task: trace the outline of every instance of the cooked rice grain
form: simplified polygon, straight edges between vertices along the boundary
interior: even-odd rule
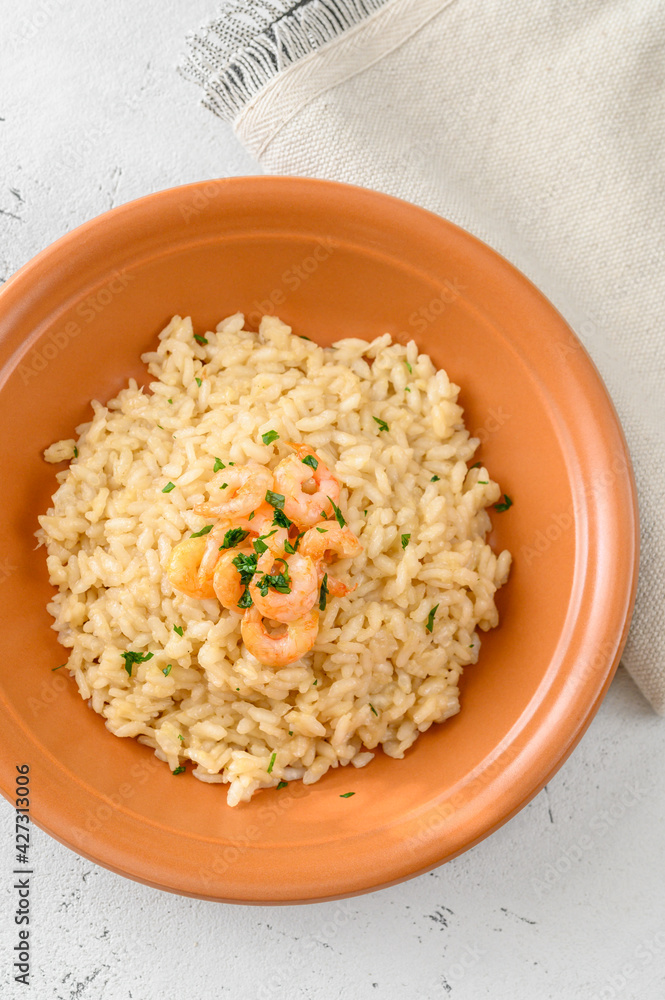
[[[105,406],[93,401],[93,420],[77,428],[79,439],[54,443],[44,455],[51,462],[72,459],[37,534],[47,548],[50,579],[58,591],[48,607],[81,694],[116,736],[139,737],[173,770],[191,760],[201,781],[228,783],[228,804],[249,800],[256,789],[299,778],[310,784],[339,764],[366,765],[377,747],[400,759],[422,731],[460,711],[458,681],[463,668],[478,659],[479,633],[498,624],[494,595],[509,575],[510,553],[495,555],[484,540],[491,523],[486,510],[502,493],[485,468],[467,469],[478,444],[464,427],[457,387],[411,342],[404,348],[385,335],[374,340],[344,339],[326,350],[296,335],[276,317],[263,317],[258,334],[245,331],[241,313],[223,320],[203,345],[194,339],[191,320],[175,316],[160,335],[158,350],[142,356],[154,380],[145,391],[133,381]],[[358,588],[346,598],[329,598],[314,648],[298,662],[277,670],[260,664],[241,644],[239,620],[212,600],[196,601],[174,590],[164,571],[174,544],[206,523],[191,510],[201,502],[216,459],[239,464],[252,460],[274,467],[288,452],[288,440],[302,440],[317,451],[341,481],[340,509],[365,548],[360,557],[337,564],[335,573],[348,574]],[[128,675],[121,652],[153,652]],[[273,429],[280,438],[266,447],[260,437]],[[428,614],[437,605],[432,632],[427,631]]]

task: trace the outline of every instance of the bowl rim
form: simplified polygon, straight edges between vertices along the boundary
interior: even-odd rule
[[[395,215],[434,234],[446,230],[470,245],[494,268],[510,279],[523,300],[550,315],[550,323],[575,341],[577,351],[571,364],[575,381],[592,399],[600,438],[611,434],[614,449],[622,452],[626,473],[620,497],[609,490],[604,502],[603,519],[615,529],[610,542],[623,550],[623,577],[610,581],[604,594],[606,608],[611,610],[611,628],[605,627],[604,664],[573,686],[564,675],[549,677],[547,691],[557,693],[545,706],[542,698],[509,742],[519,750],[503,767],[499,780],[483,790],[483,817],[460,810],[459,824],[465,831],[452,851],[442,853],[442,835],[434,833],[417,858],[384,869],[381,876],[347,885],[329,883],[324,892],[272,893],[265,896],[242,885],[229,894],[209,893],[201,881],[164,869],[147,875],[137,866],[131,849],[112,843],[109,835],[99,838],[90,852],[72,838],[54,799],[36,804],[31,820],[68,848],[111,870],[154,887],[199,898],[247,904],[314,902],[356,895],[390,885],[430,870],[468,849],[506,822],[537,794],[572,752],[594,717],[616,670],[627,635],[637,587],[639,531],[636,489],[625,438],[611,400],[593,361],[556,309],[517,268],[481,240],[442,217],[397,198],[358,186],[317,179],[257,175],[195,182],[152,193],[105,212],[70,231],[37,254],[8,279],[0,291],[0,322],[31,289],[34,276],[47,265],[53,270],[82,253],[85,245],[122,229],[129,217],[158,215],[160,207],[213,187],[234,197],[270,196],[272,190],[281,198],[300,197],[304,191],[314,198],[347,202],[382,219]],[[6,745],[0,752],[0,792],[12,802],[13,765],[22,753],[46,764],[47,752],[33,733],[26,729],[0,690],[0,718],[12,727],[17,739],[9,752]],[[21,341],[13,338],[11,325],[0,338],[0,391]],[[573,627],[566,650],[574,649],[575,631]],[[525,768],[524,750],[529,746],[530,762]],[[589,616],[595,613],[587,601]]]

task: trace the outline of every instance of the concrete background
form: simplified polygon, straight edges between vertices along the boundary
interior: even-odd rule
[[[610,1000],[661,1000],[665,995],[664,845],[665,797],[662,778],[665,729],[621,669],[581,746],[538,798],[491,838],[440,870],[388,890],[342,902],[283,908],[233,907],[180,898],[138,885],[90,864],[33,828],[33,974],[30,988],[13,983],[13,812],[4,800],[0,804],[2,891],[0,995],[8,1000],[28,996],[46,1000],[183,1000],[284,998],[314,1000]],[[80,3],[46,0],[29,4],[0,0],[0,282],[64,232],[116,205],[166,187],[202,179],[261,172],[227,127],[198,105],[198,92],[174,73],[185,34],[215,9],[211,2]]]

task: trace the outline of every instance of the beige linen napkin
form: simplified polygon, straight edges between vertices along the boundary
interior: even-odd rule
[[[580,0],[576,3],[503,0],[225,0],[216,21],[190,37],[184,74],[204,87],[204,104],[233,124],[240,139],[269,173],[304,175],[345,181],[391,193],[437,212],[485,240],[525,272],[567,318],[599,367],[620,415],[635,465],[642,519],[642,563],[636,610],[623,662],[656,710],[665,714],[665,252],[665,6],[661,0]]]

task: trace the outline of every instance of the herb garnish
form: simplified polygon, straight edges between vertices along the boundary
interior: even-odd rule
[[[169,481],[166,485],[162,490],[161,492],[164,493],[170,493],[174,488],[175,490],[175,485],[174,483]]]
[[[325,529],[317,526],[316,529],[319,533],[327,533],[328,529]]]
[[[256,572],[257,562],[257,558],[256,554],[239,553],[232,561],[241,577],[241,584],[244,586],[248,585]]]
[[[162,673],[166,678],[170,673],[172,669],[172,664],[168,664],[167,667],[162,669]]]
[[[213,472],[215,473],[222,470],[226,467],[220,458],[216,457],[215,456],[215,460],[213,468]]]
[[[386,422],[379,418],[374,415],[372,419],[379,425],[379,431],[389,431],[389,426]]]
[[[248,584],[245,588],[237,605],[237,607],[242,608],[248,608],[252,606],[253,602],[249,589]],[[239,691],[239,688],[235,689]]]
[[[340,527],[342,528],[347,524],[340,510],[336,505],[332,499],[329,496],[327,497],[333,508],[334,515]]]
[[[195,377],[195,380],[198,386],[201,387],[202,383],[202,381],[199,377]]]
[[[228,487],[228,483],[223,483],[220,487],[222,490],[227,488]]]
[[[170,404],[174,403],[172,398],[168,398],[167,402]]]
[[[430,482],[436,482],[440,480],[440,477],[437,475],[433,475],[431,478]]]
[[[490,484],[489,483],[489,481],[485,481],[477,480],[477,484],[486,485]]]
[[[401,537],[401,541],[402,549],[405,549],[406,547],[409,543],[411,535],[409,534],[402,534]]]
[[[130,678],[132,675],[132,668],[134,663],[139,664],[150,660],[155,654],[151,652],[147,653],[130,651],[119,654],[125,661],[125,669]]]
[[[412,374],[413,370],[411,365],[408,361],[404,361],[406,367],[410,374],[411,372]]]
[[[284,565],[284,570],[276,574],[265,574],[260,579],[257,584],[262,597],[267,596],[269,587],[271,587],[279,593],[287,594],[291,593],[291,581],[289,576],[288,565],[286,561],[282,559],[276,559],[275,562],[282,562]]]
[[[194,338],[199,344],[203,345],[207,345],[209,342],[206,338],[199,334],[194,334]]]
[[[325,611],[327,602],[328,590],[327,582],[328,580],[328,574],[324,574],[320,588],[319,607],[320,611]]]
[[[285,496],[272,491],[268,490],[265,495],[266,502],[275,509],[283,510],[285,501]]]
[[[73,454],[74,452],[74,457],[77,458],[79,453],[78,450],[79,449],[75,446],[74,445]]]
[[[262,434],[262,440],[265,446],[270,444],[275,440],[279,439],[279,435],[274,429]]]
[[[274,752],[271,756],[269,764],[267,769],[267,773],[271,773],[276,759],[276,752]]]
[[[250,533],[241,528],[232,528],[226,532],[221,546],[219,546],[219,550],[231,548],[235,547],[241,543]]]
[[[347,798],[351,797],[356,794],[354,793],[356,792],[348,792],[340,795],[341,798]]]
[[[278,527],[286,528],[290,528],[293,522],[284,514],[283,510],[278,508],[274,510],[274,515],[273,519],[272,524]]]
[[[313,455],[309,454],[302,459],[302,463],[307,465],[314,470],[318,469],[318,463],[317,459]]]
[[[208,534],[212,530],[213,526],[212,524],[203,527],[197,532],[191,534],[189,538],[194,538],[201,537]]]
[[[426,629],[430,634],[433,630],[434,618],[439,605],[440,604],[436,604],[430,611],[427,618],[426,625]]]
[[[475,462],[470,468],[472,469],[476,468],[480,468],[482,467],[480,461]]]
[[[173,627],[173,631],[177,633],[178,635],[182,637],[183,635],[183,628],[179,626],[175,625]]]
[[[63,663],[58,666],[54,668],[51,668],[52,672],[54,672],[60,669],[65,666],[67,665]]]
[[[253,519],[255,515],[255,511],[253,511],[249,514],[248,519],[248,520],[252,520]]]
[[[184,766],[180,766],[173,770],[172,773],[174,775],[178,775],[185,772],[186,768]]]
[[[378,717],[378,714],[376,710],[373,705],[370,704],[369,706],[373,714]]]
[[[280,789],[288,786],[288,782],[282,780],[276,785],[277,790],[281,790]]]
[[[179,733],[177,738],[183,743],[184,743],[184,737],[180,734]]]
[[[498,512],[502,512],[507,510],[513,505],[513,501],[508,495],[504,493],[503,496],[504,499],[495,504],[494,505],[494,509]]]

